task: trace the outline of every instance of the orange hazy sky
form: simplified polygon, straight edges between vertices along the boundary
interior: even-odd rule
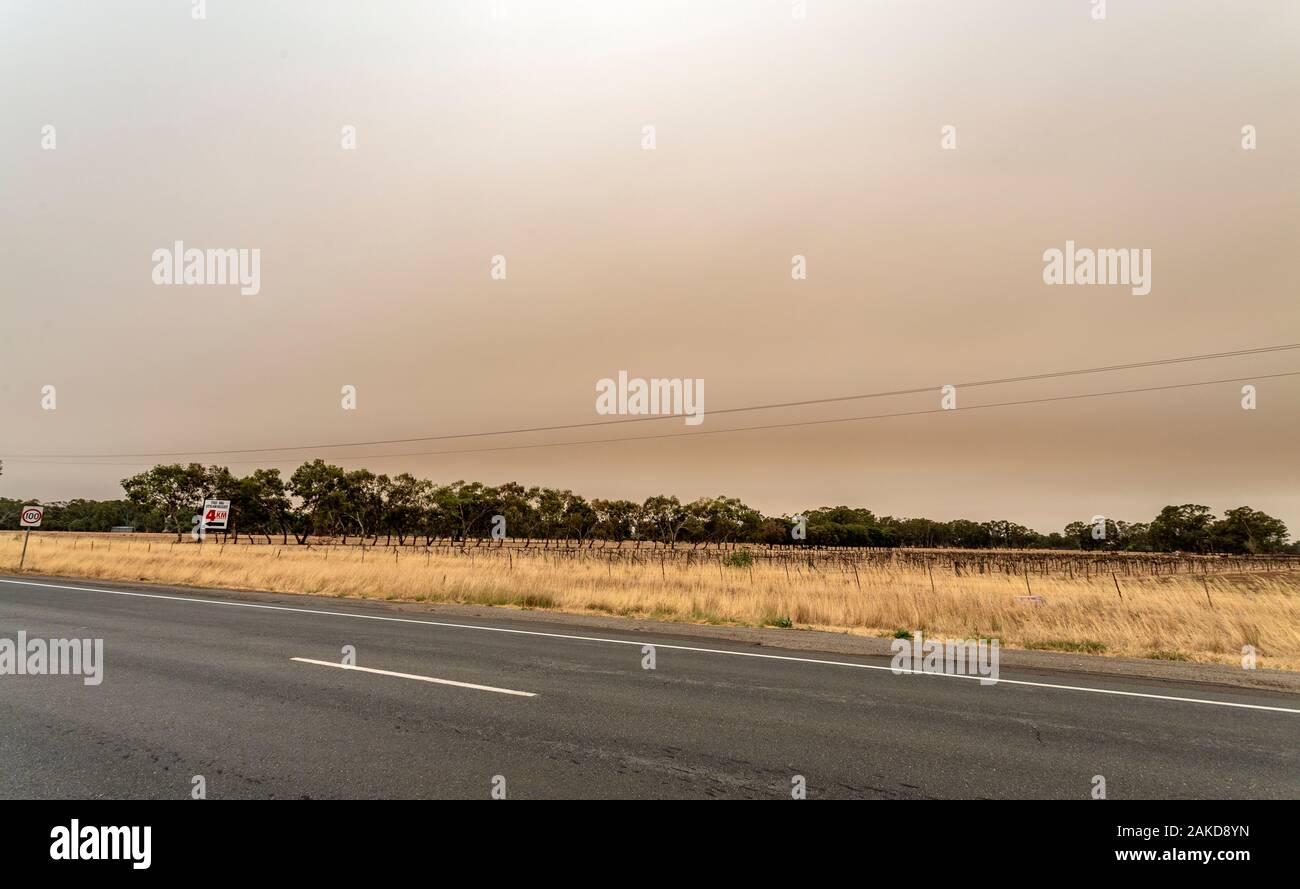
[[[1300,342],[1300,3],[1111,0],[1100,22],[1090,1],[807,2],[803,19],[792,2],[208,2],[202,21],[181,0],[111,4],[9,0],[0,7],[0,496],[50,499],[121,496],[117,480],[155,462],[194,459],[243,471],[321,456],[350,468],[558,486],[602,497],[734,495],[770,513],[843,502],[894,515],[1013,519],[1046,531],[1098,514],[1145,521],[1166,502],[1263,508],[1300,532],[1300,377],[1264,378],[1300,370],[1300,351],[959,391],[956,412],[719,434],[730,427],[936,409],[943,384]],[[614,428],[331,449],[212,455],[201,451],[382,440],[595,421],[595,382],[618,374],[705,380],[706,421],[694,428],[675,418]],[[260,249],[261,288],[154,286],[152,252],[180,240],[190,247]],[[1042,253],[1069,240],[1086,247],[1152,250],[1152,288],[1044,285]],[[707,410],[917,387],[925,394],[711,417]],[[975,410],[978,404],[1222,379],[1213,386]],[[711,434],[518,450],[488,448],[669,432]],[[1241,409],[1242,378],[1257,385],[1258,409]],[[807,280],[791,279],[793,255],[807,256]],[[357,410],[340,408],[342,386],[356,386]],[[490,277],[492,256],[506,256],[506,280]],[[940,147],[945,125],[956,127],[956,150]],[[342,127],[355,126],[356,150],[342,148]],[[57,409],[42,409],[42,387],[53,385]],[[1255,127],[1257,148],[1243,150],[1242,127]]]

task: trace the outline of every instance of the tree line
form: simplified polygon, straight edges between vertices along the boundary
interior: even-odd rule
[[[318,459],[300,465],[286,480],[278,469],[260,469],[240,478],[224,466],[165,464],[122,480],[124,499],[101,501],[80,499],[47,504],[44,529],[91,532],[129,525],[140,531],[188,533],[204,498],[231,500],[230,537],[256,535],[304,544],[315,537],[400,544],[463,541],[503,536],[551,541],[649,541],[670,546],[707,543],[871,547],[955,547],[1253,554],[1300,552],[1282,521],[1244,505],[1215,516],[1208,507],[1192,504],[1166,506],[1148,523],[1130,523],[1099,517],[1070,523],[1061,531],[1044,534],[1010,521],[937,520],[876,515],[869,509],[844,506],[820,507],[794,515],[766,516],[733,497],[707,497],[683,503],[675,496],[655,495],[640,503],[618,499],[587,499],[569,490],[523,486],[513,481],[495,486],[463,481],[440,484],[405,473],[391,476],[362,469],[349,471]],[[17,528],[22,501],[0,498],[0,528]]]

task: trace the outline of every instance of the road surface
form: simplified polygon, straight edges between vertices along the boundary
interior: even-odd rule
[[[887,659],[776,650],[769,647],[510,619],[473,620],[324,597],[255,596],[85,581],[0,577],[0,638],[103,638],[104,681],[89,687],[77,676],[0,675],[0,798],[186,798],[202,774],[208,798],[489,798],[495,785],[509,798],[788,798],[799,775],[810,798],[1090,798],[1096,775],[1104,776],[1108,799],[1300,797],[1300,696],[1204,685],[1005,668],[995,687],[956,677],[892,674]],[[357,669],[342,669],[343,646],[355,646]],[[642,669],[645,644],[655,644],[655,670]]]

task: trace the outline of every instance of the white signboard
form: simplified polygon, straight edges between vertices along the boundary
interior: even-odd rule
[[[227,529],[230,510],[230,500],[205,499],[202,512],[203,526],[206,530],[216,530],[223,531]]]
[[[42,523],[44,507],[36,505],[22,507],[20,527],[39,527]]]

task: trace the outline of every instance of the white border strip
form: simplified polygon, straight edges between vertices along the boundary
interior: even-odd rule
[[[61,589],[186,603],[258,609],[482,631],[602,643],[641,646],[649,645],[663,649],[844,667],[958,679],[979,680],[984,677],[942,673],[928,673],[912,670],[895,671],[892,667],[858,663],[777,655],[773,654],[687,646],[644,641],[596,637],[387,616],[361,614],[275,605],[217,600],[185,596],[174,596],[68,585],[33,582],[0,578],[0,583],[41,588]],[[997,685],[1015,685],[1235,708],[1296,714],[1300,714],[1300,709],[1207,699],[1201,699],[1091,687],[998,678]]]
[[[380,675],[415,680],[483,691],[526,697],[536,697],[535,693],[520,691],[418,675],[384,670],[300,657],[291,657],[291,661],[308,664],[332,667],[346,670],[363,672]]]

